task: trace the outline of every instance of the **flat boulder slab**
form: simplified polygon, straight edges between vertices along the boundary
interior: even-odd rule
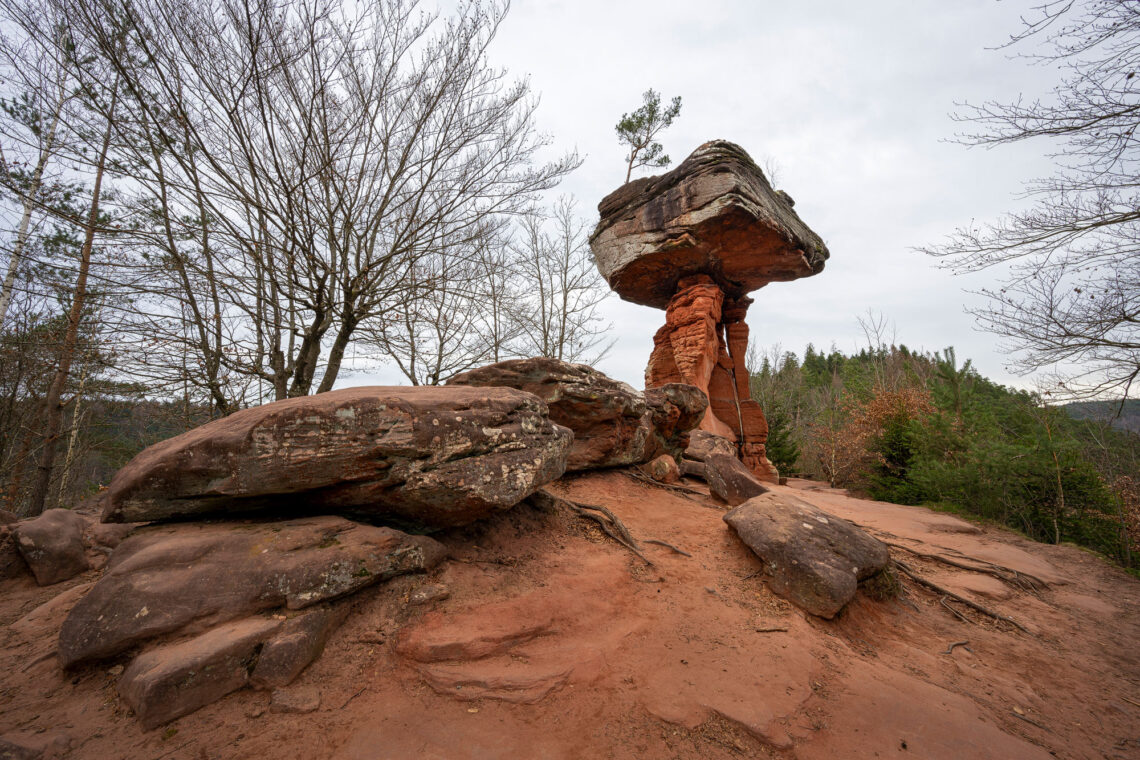
[[[17,523],[12,526],[18,549],[40,585],[45,586],[65,581],[89,569],[83,539],[84,531],[89,521],[79,514],[66,509],[50,509],[35,518]]]
[[[772,590],[812,614],[831,619],[854,597],[859,582],[881,571],[890,560],[887,546],[848,521],[826,513],[803,500],[787,494],[768,493],[749,500],[724,515],[724,520],[762,561]]]
[[[363,515],[371,519],[431,529],[463,525],[512,506],[564,472],[572,433],[550,421],[546,404],[531,394],[508,388],[456,387],[361,387],[284,400],[241,411],[155,445],[141,452],[116,474],[107,492],[103,522],[131,522],[270,511],[280,516],[282,510]]]
[[[446,556],[446,549],[432,538],[408,535],[392,528],[361,525],[340,517],[322,516],[279,522],[164,525],[141,530],[124,541],[112,555],[103,576],[66,617],[59,636],[59,660],[64,667],[113,656],[150,639],[171,634],[197,632],[216,624],[273,608],[301,609],[340,597],[401,574],[432,569]]]
[[[663,452],[673,452],[683,447],[684,436],[699,423],[707,404],[704,394],[680,385],[643,394],[587,365],[570,363],[550,358],[532,358],[504,361],[457,375],[449,381],[449,386],[508,387],[534,394],[546,402],[553,422],[571,429],[574,434],[567,461],[567,472],[641,464]]]
[[[711,492],[718,498],[730,506],[736,507],[755,497],[769,492],[768,488],[735,456],[720,454],[713,454],[700,463],[699,473],[707,483]]]
[[[830,254],[820,238],[798,217],[788,194],[774,190],[758,167],[741,147],[721,139],[703,144],[675,169],[662,175],[635,180],[614,191],[599,204],[600,220],[589,241],[599,268],[612,289],[626,301],[666,309],[681,279],[696,274],[708,274],[727,296],[738,299],[772,281],[788,281],[820,272]]]
[[[153,729],[213,702],[248,684],[251,667],[257,662],[259,650],[265,640],[281,626],[280,621],[256,617],[226,624],[189,640],[155,648],[136,657],[126,669],[118,684],[119,694],[134,712],[145,730]]]

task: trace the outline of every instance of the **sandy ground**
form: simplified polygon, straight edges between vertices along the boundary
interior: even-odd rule
[[[625,522],[652,564],[646,564],[576,515],[522,505],[487,522],[441,536],[455,558],[428,576],[405,577],[355,595],[352,612],[319,659],[289,689],[296,697],[320,697],[320,708],[303,715],[270,711],[268,694],[245,689],[156,731],[143,732],[114,692],[120,661],[63,674],[52,655],[59,623],[97,571],[48,589],[21,578],[0,589],[0,734],[38,742],[53,756],[77,758],[488,758],[1096,758],[1140,758],[1140,581],[1075,547],[1034,544],[1008,531],[979,527],[929,510],[864,501],[803,481],[787,487],[826,511],[850,519],[895,545],[891,553],[927,579],[1019,622],[1027,633],[948,601],[904,577],[902,596],[878,602],[862,594],[833,622],[807,616],[767,590],[757,561],[720,519],[725,509],[710,499],[651,488],[616,471],[562,481],[552,489],[573,500],[607,506]],[[1015,570],[1020,584],[930,559],[924,553],[975,567]],[[413,590],[444,583],[451,596],[421,606],[409,602]]]

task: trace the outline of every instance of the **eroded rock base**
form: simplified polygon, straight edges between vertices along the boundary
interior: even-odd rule
[[[752,299],[746,296],[736,299],[731,298],[707,275],[699,274],[680,279],[676,293],[667,306],[666,323],[654,336],[654,347],[646,372],[646,388],[653,388],[669,383],[683,383],[699,387],[708,397],[710,404],[698,428],[736,442],[737,457],[761,480],[776,483],[780,474],[766,457],[768,426],[761,407],[751,396],[748,372],[745,365],[749,329],[744,319]]]

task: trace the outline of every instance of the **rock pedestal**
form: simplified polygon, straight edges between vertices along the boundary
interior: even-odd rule
[[[821,239],[803,223],[793,209],[794,203],[786,193],[774,190],[751,158],[737,145],[719,139],[702,145],[671,173],[632,181],[600,201],[600,222],[589,240],[598,266],[612,288],[627,301],[666,309],[666,324],[657,332],[646,376],[647,389],[674,382],[694,385],[706,393],[710,403],[699,428],[735,442],[737,455],[753,473],[764,480],[777,481],[778,473],[765,456],[767,424],[760,406],[751,398],[749,376],[745,365],[748,337],[745,315],[752,300],[747,294],[773,281],[788,281],[820,272],[829,254]]]
[[[751,398],[749,376],[744,360],[748,342],[748,328],[744,319],[751,298],[729,299],[708,275],[694,275],[680,280],[677,292],[667,307],[666,323],[654,336],[654,347],[646,372],[646,388],[652,388],[673,382],[693,385],[704,391],[709,400],[709,407],[698,428],[737,442],[737,456],[760,478],[775,482],[779,475],[764,454],[768,428],[760,405]]]

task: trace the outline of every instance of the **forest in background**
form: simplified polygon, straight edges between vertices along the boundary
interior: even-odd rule
[[[768,456],[783,474],[815,478],[884,501],[944,509],[1007,525],[1034,539],[1051,543],[1072,542],[1099,551],[1127,567],[1137,567],[1140,543],[1140,435],[1113,427],[1101,413],[1112,403],[1070,409],[1030,392],[1008,388],[982,377],[968,361],[960,363],[952,348],[931,354],[909,351],[906,346],[880,345],[849,356],[835,349],[825,354],[808,345],[802,357],[778,348],[751,351],[752,395],[762,404],[769,423]]]

